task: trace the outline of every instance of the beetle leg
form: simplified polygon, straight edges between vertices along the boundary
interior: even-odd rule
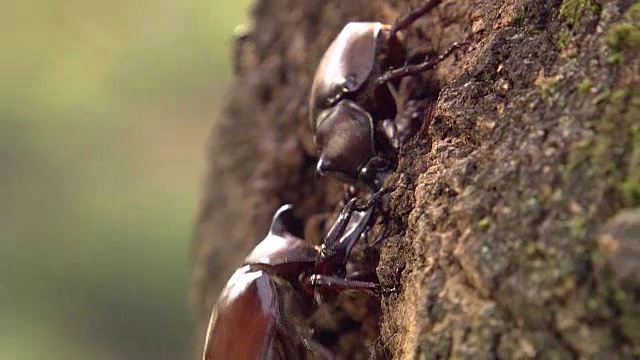
[[[374,270],[366,270],[356,271],[352,273],[351,273],[345,278],[348,280],[360,281],[367,282],[379,283],[378,277],[376,273],[374,268]]]
[[[382,124],[383,131],[385,135],[389,140],[393,148],[398,149],[400,145],[400,141],[397,135],[397,127],[395,121],[389,119],[385,119]],[[404,104],[401,100],[397,90],[390,82],[385,83],[394,101],[396,108],[396,112],[399,113],[403,112],[402,105]]]
[[[388,219],[388,217],[386,214],[382,214],[382,223],[383,228],[380,232],[378,236],[376,238],[369,246],[370,247],[375,247],[383,241],[387,236],[387,234],[389,227],[387,223]]]
[[[375,247],[382,239],[381,240],[382,235],[378,235],[375,240],[371,243],[370,242],[369,238],[369,234],[373,228],[373,226],[379,223],[384,227],[384,232],[386,232],[387,226],[384,222],[385,220],[386,222],[386,217],[383,213],[383,215],[381,215],[381,221],[376,221],[376,223],[374,224],[369,224],[361,236],[366,247],[369,248]]]
[[[456,42],[448,49],[442,54],[432,61],[427,59],[427,60],[420,64],[412,65],[405,66],[400,68],[391,70],[387,72],[377,79],[377,83],[380,84],[388,82],[392,80],[404,77],[421,73],[425,71],[433,69],[437,65],[449,56],[456,50],[463,46],[467,45],[469,43],[460,43]]]
[[[354,197],[347,204],[343,209],[336,221],[325,238],[320,254],[321,262],[330,259],[336,268],[340,268],[344,269],[353,247],[365,230],[370,220],[374,210],[373,206],[358,207],[356,203],[358,199]]]
[[[392,27],[390,31],[390,36],[395,37],[397,32],[406,28],[412,24],[418,19],[440,4],[443,0],[428,0],[417,8],[411,10],[396,20]]]
[[[306,283],[312,287],[320,287],[338,292],[349,290],[361,292],[374,296],[379,296],[383,292],[383,288],[379,283],[373,282],[346,279],[334,276],[328,275],[315,274],[305,279]]]
[[[364,211],[371,208],[375,207],[381,200],[383,196],[395,190],[395,186],[389,186],[387,187],[382,187],[371,196],[364,206],[358,206],[354,205],[353,209],[357,211]]]
[[[346,204],[340,213],[337,219],[327,234],[324,241],[323,246],[329,253],[336,251],[340,239],[344,232],[351,218],[353,212],[356,205],[357,198],[354,197]]]
[[[339,264],[339,268],[344,268],[350,255],[351,251],[358,240],[366,229],[371,219],[372,214],[374,210],[374,207],[368,207],[362,210],[358,210],[355,206],[351,209],[351,213],[358,212],[359,218],[355,219],[353,225],[343,233],[333,249],[335,253],[339,254],[335,259],[335,264]]]
[[[388,215],[384,210],[381,215],[382,219],[383,229],[373,242],[369,245],[368,236],[368,230],[363,231],[364,243],[369,247],[374,247],[378,245],[386,236],[388,228]],[[393,191],[396,187],[390,186],[388,187],[384,187],[374,193],[364,206],[362,206],[362,209],[374,208],[380,203],[384,195]],[[370,231],[372,225],[368,225]]]
[[[398,136],[396,123],[389,119],[385,119],[382,124],[385,135],[389,140],[394,149],[398,149],[400,146],[400,140]]]
[[[424,100],[421,101],[409,99],[414,83],[413,79],[409,78],[403,78],[400,82],[397,90],[395,85],[390,81],[386,82],[387,87],[393,98],[396,109],[396,115],[394,119],[387,119],[383,120],[382,125],[383,132],[391,145],[395,149],[399,149],[402,143],[411,136],[415,134],[418,126],[417,124],[423,114],[423,104]],[[403,68],[412,65],[406,64]]]
[[[380,214],[380,219],[379,223],[382,227],[375,239],[372,243],[366,242],[367,247],[372,248],[378,246],[382,241],[388,237],[388,232],[389,228],[388,221],[389,221],[388,212],[382,211]],[[381,190],[391,191],[395,188],[385,188]]]
[[[383,286],[378,282],[356,280],[352,278],[341,278],[336,276],[316,274],[309,277],[305,280],[308,285],[312,287],[321,287],[325,289],[329,289],[338,293],[347,290],[360,292],[368,294],[372,296],[378,297],[385,294],[398,293],[401,289],[401,276],[405,266],[404,264],[396,269],[394,283],[392,287]],[[369,276],[372,274],[357,274],[357,276]]]
[[[321,261],[331,260],[335,269],[344,269],[351,252],[355,244],[367,228],[377,204],[380,202],[383,195],[393,190],[393,187],[385,187],[375,192],[363,207],[356,204],[357,198],[352,198],[343,209],[338,218],[328,233],[322,246],[321,255]],[[357,218],[353,219],[354,213],[358,213]]]
[[[365,247],[370,247],[369,244],[369,236],[368,234],[372,228],[372,226],[370,225],[368,225],[361,235],[361,239],[362,237],[364,244],[367,246]]]

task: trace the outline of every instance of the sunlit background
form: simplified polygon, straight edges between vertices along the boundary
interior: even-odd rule
[[[190,237],[197,207],[204,167],[204,144],[231,75],[229,48],[234,26],[245,22],[249,0],[93,1],[11,1],[2,6],[0,42],[0,251],[0,359],[185,359],[190,353],[190,320],[187,305]]]

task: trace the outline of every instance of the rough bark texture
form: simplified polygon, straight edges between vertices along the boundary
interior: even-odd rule
[[[398,171],[387,180],[398,188],[391,194],[390,236],[383,245],[377,270],[382,282],[389,281],[398,264],[405,263],[401,293],[383,299],[378,357],[402,358],[579,358],[617,355],[620,359],[640,356],[639,266],[640,248],[640,192],[640,5],[631,0],[509,0],[505,1],[447,1],[406,31],[406,46],[442,52],[454,41],[468,41],[470,46],[423,77],[424,86],[441,88],[433,120],[426,136],[411,140],[401,149]],[[252,11],[254,33],[238,50],[238,75],[210,139],[208,173],[194,242],[193,305],[199,340],[218,291],[247,252],[264,236],[273,211],[282,203],[293,203],[306,224],[309,241],[320,241],[313,225],[321,226],[324,214],[334,212],[342,191],[338,183],[314,176],[315,151],[309,126],[307,103],[310,83],[321,55],[345,23],[356,20],[374,20],[389,23],[419,1],[388,1],[258,0]]]

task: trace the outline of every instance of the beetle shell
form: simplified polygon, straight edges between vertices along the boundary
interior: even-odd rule
[[[280,284],[276,283],[276,279],[260,270],[254,271],[248,266],[244,266],[235,272],[222,292],[218,303],[211,316],[202,360],[227,359],[249,360],[260,359],[282,359],[303,358],[305,349],[298,343],[294,342],[294,337],[288,336],[282,330],[284,326],[280,323],[283,318],[280,299],[282,291],[278,291]],[[289,313],[292,309],[286,309]]]
[[[319,117],[323,119],[322,124],[317,130],[316,137],[316,144],[321,154],[317,166],[317,171],[322,175],[329,173],[346,183],[353,183],[358,177],[358,170],[370,159],[375,155],[373,135],[373,122],[370,114],[350,100],[343,100],[334,107],[324,110]]]
[[[340,100],[345,93],[354,92],[361,88],[370,76],[375,65],[376,57],[377,40],[382,30],[390,27],[378,22],[352,22],[347,24],[326,51],[319,64],[312,85],[310,99],[310,121],[312,129],[316,129],[320,124],[318,117],[318,112],[331,106]]]

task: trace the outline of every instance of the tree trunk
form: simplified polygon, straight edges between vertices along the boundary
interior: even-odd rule
[[[383,298],[378,356],[400,358],[588,358],[608,355],[623,358],[640,357],[640,210],[640,4],[630,0],[495,0],[487,1],[446,1],[404,32],[407,48],[442,52],[455,41],[471,44],[423,77],[421,86],[441,90],[428,132],[407,142],[400,151],[397,170],[386,183],[394,186],[388,221],[391,236],[383,243],[377,270],[382,282],[390,281],[399,264],[407,264],[402,275],[402,292]],[[372,20],[390,23],[420,1],[388,1],[258,0],[253,9],[250,34],[236,46],[238,75],[212,133],[202,207],[195,234],[192,301],[199,340],[219,290],[250,249],[264,236],[273,212],[283,203],[292,203],[310,227],[315,215],[335,211],[342,192],[338,182],[314,176],[315,149],[308,119],[308,93],[315,69],[327,46],[348,21]]]

